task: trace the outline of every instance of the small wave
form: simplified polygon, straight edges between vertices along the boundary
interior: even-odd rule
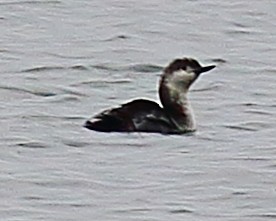
[[[100,64],[96,65],[92,65],[92,67],[99,70],[114,71],[121,71],[122,69],[123,68],[108,65],[106,64]]]
[[[84,59],[93,58],[93,56],[79,56],[73,55],[75,56],[69,55],[63,55],[55,53],[53,53],[45,52],[46,55],[49,55],[57,58],[70,59]]]
[[[248,123],[243,123],[236,125],[227,125],[223,127],[236,130],[253,131],[257,131],[264,128],[268,128],[268,125],[264,123],[260,122],[246,122]]]
[[[248,28],[249,26],[243,24],[238,22],[231,22],[232,25],[239,28]]]
[[[240,105],[245,106],[259,106],[259,104],[250,102],[246,102],[248,103],[243,103]]]
[[[236,191],[231,194],[233,195],[242,196],[243,195],[247,195],[247,193],[243,191]]]
[[[89,70],[89,68],[83,65],[73,65],[75,66],[71,66],[70,69],[77,70]]]
[[[102,41],[108,42],[111,41],[122,40],[129,39],[132,37],[125,35],[121,34],[123,35],[118,35],[107,39]]]
[[[271,161],[271,158],[263,157],[237,157],[235,158],[231,158],[232,160],[239,161]]]
[[[57,70],[64,70],[68,69],[79,70],[88,70],[89,68],[83,65],[74,65],[69,67],[55,66],[46,66],[36,67],[27,69],[20,71],[23,73],[39,72],[43,72]]]
[[[274,113],[270,113],[266,111],[256,110],[248,110],[246,111],[245,112],[245,113],[249,113],[261,115],[272,116],[274,115]]]
[[[0,53],[6,53],[10,51],[5,49],[0,49]],[[0,19],[1,19],[1,18],[0,17]]]
[[[80,92],[75,89],[73,89],[69,87],[59,87],[58,89],[65,94],[74,95],[82,97],[83,97],[87,96],[85,94]]]
[[[226,31],[226,33],[232,36],[237,35],[246,35],[253,34],[253,32],[248,30],[244,30],[240,29],[241,30],[232,30]]]
[[[26,148],[45,148],[49,147],[45,144],[37,141],[28,141],[30,142],[18,143],[17,146],[18,146]]]
[[[82,121],[86,119],[85,117],[73,116],[58,116],[50,115],[46,115],[40,114],[42,115],[35,115],[25,116],[22,118],[26,119],[35,120],[52,121],[62,120],[62,121],[66,120],[73,121]]]
[[[86,118],[87,117],[73,116],[62,116],[64,117],[60,117],[58,118],[71,121],[74,120],[78,121],[81,120],[85,120]]]
[[[94,80],[83,82],[81,83],[84,84],[96,84],[100,83],[109,84],[120,84],[129,83],[133,81],[129,79],[118,79],[116,80]]]
[[[137,64],[139,65],[134,65],[129,67],[129,70],[132,70],[136,72],[149,73],[153,73],[158,72],[163,70],[163,67],[155,65],[149,64]]]
[[[55,0],[49,0],[47,1],[16,1],[6,2],[2,2],[1,1],[0,6],[3,5],[21,5],[25,4],[23,5],[28,4],[57,4],[61,3],[61,1]]]
[[[26,196],[22,197],[22,199],[30,201],[37,201],[45,199],[44,197],[38,196]]]
[[[222,64],[227,62],[227,61],[221,58],[212,58],[214,59],[209,60],[213,62]]]
[[[21,71],[22,72],[27,72],[25,73],[30,72],[41,72],[55,70],[60,70],[65,69],[64,67],[56,66],[41,66],[43,67],[38,67],[26,69]]]
[[[170,213],[177,214],[189,213],[193,213],[193,211],[189,209],[178,209],[174,210],[170,210]]]
[[[271,214],[273,213],[269,214],[262,214],[250,215],[250,217],[266,218],[276,218],[276,214]]]
[[[52,92],[44,91],[31,90],[23,88],[21,88],[10,86],[0,86],[0,90],[1,89],[9,90],[17,92],[22,92],[35,95],[38,96],[47,97],[56,96],[57,94]]]
[[[225,126],[226,128],[238,130],[251,131],[257,131],[257,129],[247,127],[239,126],[232,126],[228,125],[230,126]]]
[[[146,73],[153,73],[158,72],[164,69],[163,68],[163,67],[155,65],[149,64],[140,64],[125,66],[113,66],[106,64],[99,64],[97,65],[93,65],[92,67],[96,69],[102,70],[113,71],[117,72],[120,71],[130,71]]]
[[[68,141],[63,141],[63,142],[66,146],[79,148],[84,147],[89,145],[90,143],[85,142],[81,142],[70,140],[66,140]]]
[[[130,79],[120,79],[112,80],[94,79],[92,80],[84,81],[77,83],[69,85],[73,87],[78,87],[84,85],[93,85],[99,87],[105,87],[106,85],[113,84],[126,84],[132,82],[132,80]]]
[[[73,95],[62,95],[60,96],[55,96],[55,98],[51,100],[48,100],[49,103],[57,103],[72,102],[76,102],[80,101],[80,100],[79,96]]]
[[[245,102],[247,103],[242,103],[239,105],[250,107],[276,107],[276,105],[274,104],[261,103],[251,102]]]
[[[59,87],[54,89],[54,91],[53,93],[53,89],[33,88],[29,89],[16,87],[12,86],[6,86],[0,85],[0,89],[8,90],[14,92],[19,92],[20,94],[24,93],[33,95],[41,97],[57,97],[60,98],[61,96],[64,102],[64,100],[69,101],[75,101],[79,100],[79,97],[86,97],[87,95],[78,91],[78,90],[68,87]]]
[[[50,97],[58,95],[55,93],[44,91],[46,92],[42,91],[27,91],[30,93],[37,96],[46,97]]]
[[[117,209],[113,211],[116,213],[123,213],[121,214],[125,213],[127,214],[135,212],[149,212],[153,210],[149,208],[131,208],[129,209]]]
[[[265,69],[261,71],[265,73],[266,72],[267,72],[275,74],[276,73],[276,69]]]
[[[210,86],[202,88],[197,89],[193,89],[190,91],[194,92],[198,92],[209,91],[213,91],[218,89],[221,88],[222,84],[220,83],[212,83]]]
[[[83,208],[88,207],[86,208],[91,208],[92,204],[90,204],[82,203],[84,204],[80,203],[72,203],[67,205],[71,206],[69,207],[78,208]]]

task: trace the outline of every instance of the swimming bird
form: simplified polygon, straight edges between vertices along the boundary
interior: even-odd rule
[[[181,134],[196,131],[196,126],[193,111],[188,98],[188,91],[191,86],[202,73],[212,70],[216,65],[201,66],[197,60],[190,58],[180,58],[172,61],[164,70],[159,83],[159,95],[162,106],[153,101],[144,99],[136,99],[118,107],[105,110],[86,121],[84,126],[89,129],[102,132],[147,132],[167,134]]]

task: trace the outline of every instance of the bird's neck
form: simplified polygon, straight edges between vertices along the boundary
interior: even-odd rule
[[[159,90],[159,94],[161,102],[168,116],[176,127],[179,132],[195,131],[195,122],[192,108],[191,106],[187,95],[188,89],[183,89],[183,87],[167,80],[168,79],[161,79]]]

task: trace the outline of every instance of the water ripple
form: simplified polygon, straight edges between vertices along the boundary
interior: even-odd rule
[[[43,66],[41,67],[36,67],[23,70],[21,72],[27,73],[30,72],[41,72],[46,71],[57,70],[61,70],[66,68],[59,66]]]
[[[71,68],[69,69],[78,70],[89,70],[89,68],[83,65],[75,65],[68,68]]]
[[[73,95],[81,97],[86,97],[86,94],[80,92],[75,89],[73,89],[69,87],[60,87],[59,90],[62,90],[60,91],[66,94]]]
[[[92,56],[79,56],[73,55],[75,56],[69,55],[65,55],[54,53],[45,52],[44,54],[52,56],[57,58],[68,59],[88,59],[94,57]]]
[[[248,110],[244,112],[247,113],[262,115],[273,116],[274,114],[275,113],[266,112],[268,111],[254,110]]]
[[[247,195],[249,194],[243,191],[236,191],[232,193],[232,195],[243,196],[243,195]]]
[[[161,66],[156,65],[152,64],[140,64],[125,66],[117,66],[105,64],[99,64],[97,65],[93,65],[92,67],[96,69],[103,70],[111,71],[115,72],[122,71],[130,71],[146,73],[153,73],[158,72],[163,70],[163,67]]]
[[[102,40],[106,42],[111,41],[121,40],[130,39],[131,37],[127,35],[125,35],[121,34],[123,35],[119,35],[106,39],[107,40]]]
[[[197,92],[209,91],[213,91],[217,90],[223,86],[223,83],[219,82],[214,82],[216,83],[211,83],[210,86],[202,88],[197,89],[193,89],[190,91]]]
[[[261,103],[251,102],[248,102],[244,103],[239,104],[243,106],[256,107],[276,107],[276,105],[272,103],[268,104],[269,103]]]
[[[245,25],[239,22],[231,22],[232,25],[238,28],[249,28],[249,26],[247,25]]]
[[[258,131],[260,129],[269,127],[268,126],[268,125],[264,123],[260,122],[245,122],[247,123],[243,123],[236,125],[227,125],[223,127],[236,130],[251,131]]]
[[[91,143],[83,142],[76,141],[70,140],[65,140],[67,141],[63,141],[63,142],[66,146],[79,148],[83,147],[91,145],[89,144]]]
[[[69,86],[77,87],[83,85],[87,85],[102,86],[108,84],[123,84],[130,83],[133,81],[130,79],[118,79],[114,80],[98,79],[92,79],[94,80],[83,81],[78,83],[72,84]]]
[[[271,214],[273,213],[269,214],[264,214],[250,215],[250,217],[254,217],[265,218],[274,218],[275,219],[276,218],[276,214]]]
[[[72,95],[60,95],[62,96],[57,96],[55,97],[56,99],[48,101],[48,102],[53,103],[60,103],[69,102],[73,102],[80,101],[80,98],[78,96]]]
[[[126,209],[114,210],[114,212],[118,213],[122,213],[137,212],[147,212],[152,211],[152,209],[146,208],[129,208],[131,209]]]
[[[229,158],[229,160],[236,161],[271,161],[271,158],[263,157],[231,157],[233,158]]]
[[[225,126],[225,128],[233,129],[237,130],[252,131],[258,131],[256,129],[248,128],[240,126]]]
[[[220,58],[214,58],[209,60],[216,63],[218,63],[222,64],[228,62],[224,59]]]
[[[241,30],[232,30],[226,31],[226,33],[232,36],[239,35],[249,35],[255,33],[253,31],[245,30],[239,29]]]
[[[16,5],[31,4],[31,5],[36,4],[60,4],[61,2],[62,1],[54,0],[49,0],[47,1],[16,1],[6,2],[2,2],[1,1],[0,6],[3,5]]]
[[[20,71],[23,73],[40,72],[50,71],[55,70],[64,70],[68,69],[79,70],[88,70],[89,68],[83,65],[75,65],[67,67],[59,66],[45,66],[30,68]]]
[[[38,201],[46,199],[40,196],[24,196],[26,197],[22,197],[22,199],[30,201]]]
[[[45,148],[49,147],[45,144],[37,141],[27,141],[29,142],[19,143],[16,145],[21,147],[28,148],[36,148],[34,149],[39,148]]]
[[[276,73],[276,69],[274,68],[275,69],[272,68],[270,69],[263,69],[262,72],[265,73],[266,72],[275,74]]]
[[[193,211],[189,209],[178,209],[174,210],[170,210],[170,213],[176,214],[189,213],[193,213]]]
[[[22,118],[31,119],[47,121],[53,121],[60,120],[65,121],[63,120],[68,120],[70,121],[75,120],[79,121],[80,120],[85,120],[85,118],[77,116],[58,116],[48,115],[44,115],[40,114],[42,115],[33,115],[25,116]]]
[[[39,90],[41,91],[39,91],[36,89],[33,90],[22,88],[11,86],[6,86],[0,85],[0,89],[10,90],[13,91],[18,92],[22,92],[35,95],[37,96],[48,97],[55,96],[58,94],[51,92]]]
[[[153,73],[158,72],[163,70],[163,67],[155,65],[149,64],[139,64],[137,65],[129,66],[129,70],[132,70],[136,72],[151,73]]]

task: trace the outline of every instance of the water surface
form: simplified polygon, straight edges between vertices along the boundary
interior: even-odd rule
[[[214,0],[202,1],[128,1],[120,0],[90,1],[86,0],[76,1],[69,0],[19,1],[0,1],[0,21],[1,25],[0,52],[1,79],[0,84],[0,147],[0,213],[3,220],[95,220],[102,221],[145,220],[149,221],[172,220],[275,220],[276,176],[275,120],[276,116],[276,70],[274,65],[276,52],[275,2],[271,0],[226,2]],[[208,74],[202,76],[192,89],[190,96],[196,115],[198,130],[195,134],[180,136],[167,136],[156,134],[125,134],[113,133],[107,134],[90,131],[82,127],[85,120],[102,110],[137,97],[144,97],[157,100],[157,83],[162,69],[175,57],[191,56],[206,64],[216,64],[217,68]]]

